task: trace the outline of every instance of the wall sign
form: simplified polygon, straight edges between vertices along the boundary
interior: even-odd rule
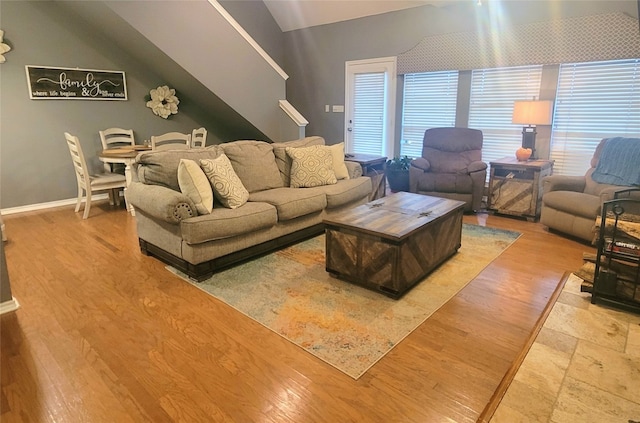
[[[30,99],[69,99],[92,100],[127,100],[127,95],[125,75],[123,71],[111,71],[69,68],[60,68],[26,65],[26,70]]]

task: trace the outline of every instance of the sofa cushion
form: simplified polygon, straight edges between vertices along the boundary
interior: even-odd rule
[[[213,195],[212,188],[207,177],[199,165],[196,161],[185,159],[181,159],[179,164],[177,173],[180,191],[193,201],[199,214],[206,214],[211,213],[213,206]]]
[[[136,160],[138,164],[137,171],[139,181],[146,184],[159,185],[167,187],[180,192],[177,174],[178,166],[181,159],[195,160],[198,164],[200,159],[214,159],[221,153],[216,144],[208,147],[190,150],[178,150],[156,151],[146,152],[139,155]]]
[[[317,136],[313,136],[281,143],[275,143],[271,144],[276,158],[276,163],[280,173],[281,178],[285,187],[290,187],[290,176],[291,160],[286,153],[286,147],[294,147],[292,148],[306,147],[316,145],[325,145],[325,141],[324,138]]]
[[[549,207],[553,209],[559,210],[572,215],[580,216],[591,219],[600,214],[601,202],[600,197],[582,193],[570,191],[553,191],[546,193],[543,197],[543,202],[545,207]]]
[[[291,159],[290,187],[294,188],[307,187],[312,187],[335,184],[337,181],[333,167],[333,157],[331,152],[323,146],[313,146],[298,148],[288,147],[285,149],[286,153]]]
[[[320,191],[295,188],[288,188],[284,187],[250,194],[249,202],[263,202],[268,203],[276,207],[279,222],[292,219],[309,214],[322,211],[327,205],[327,201],[324,192]]]
[[[331,152],[333,160],[333,167],[335,175],[337,180],[345,179],[349,179],[349,172],[345,164],[344,147],[344,142],[342,142],[337,144],[331,145],[325,147]]]
[[[371,179],[367,177],[360,177],[358,178],[338,181],[337,184],[329,185],[306,189],[305,191],[317,191],[325,194],[327,201],[327,209],[337,208],[362,199],[368,198],[372,190]]]
[[[221,154],[218,158],[214,159],[201,160],[200,165],[209,179],[213,188],[214,196],[226,207],[234,209],[243,205],[247,201],[249,194],[236,174],[229,160],[225,154]]]
[[[280,175],[272,145],[262,141],[255,141],[243,140],[218,145],[229,159],[236,173],[249,193],[274,188],[283,187],[284,183]]]
[[[277,222],[277,216],[276,209],[269,204],[256,202],[249,202],[235,209],[221,208],[214,208],[211,214],[199,216],[184,220],[180,223],[182,239],[189,244],[196,244],[208,241],[227,238],[252,232],[258,230],[273,227]]]

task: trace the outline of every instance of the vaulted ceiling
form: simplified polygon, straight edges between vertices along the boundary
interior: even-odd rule
[[[438,7],[455,2],[466,1],[478,1],[476,0],[264,0],[265,4],[282,30],[287,31],[348,20],[410,8],[427,5]]]

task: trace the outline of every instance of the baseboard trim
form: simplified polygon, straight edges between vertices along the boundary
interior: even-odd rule
[[[13,296],[11,300],[0,303],[0,315],[11,312],[17,310],[20,306],[19,302]]]
[[[53,208],[64,206],[75,205],[77,201],[77,198],[73,198],[71,199],[61,200],[43,203],[40,203],[23,206],[14,207],[10,208],[0,209],[0,214],[5,215],[41,210]],[[108,193],[100,193],[102,194],[92,195],[92,201],[95,200],[108,199]],[[83,198],[83,203],[87,201]]]

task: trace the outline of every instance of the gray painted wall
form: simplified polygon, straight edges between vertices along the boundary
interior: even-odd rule
[[[280,126],[278,101],[285,98],[285,81],[281,75],[255,51],[237,31],[206,1],[155,1],[152,6],[145,2],[108,1],[107,6],[114,11],[196,79],[233,109],[237,111],[272,140],[279,140]],[[170,28],[157,22],[172,22]]]
[[[12,47],[0,69],[0,209],[76,198],[76,182],[62,132],[67,131],[79,136],[90,165],[94,170],[101,166],[96,157],[101,147],[97,130],[114,126],[133,128],[139,143],[153,135],[171,131],[189,132],[195,127],[205,126],[209,131],[208,144],[237,139],[268,139],[265,135],[213,94],[201,83],[151,43],[131,28],[101,2],[1,1],[0,6],[0,26],[5,32],[5,42]],[[29,100],[24,68],[26,64],[97,69],[120,70],[126,73],[129,101]],[[179,113],[165,120],[154,115],[145,105],[149,90],[163,84],[176,88],[180,99]],[[264,29],[253,33],[254,37],[277,53],[276,45],[282,47],[282,33],[262,2],[252,3],[269,16],[246,13],[242,20],[250,27],[259,26]],[[238,96],[252,103],[257,93],[239,91]],[[271,113],[277,113],[273,120],[279,122],[280,110],[275,104]],[[284,94],[284,82],[280,89]]]
[[[218,0],[223,7],[242,27],[246,32],[250,34],[276,63],[283,67],[285,53],[284,48],[284,36],[278,25],[264,3],[260,0],[256,1]]]
[[[61,12],[54,2],[23,2],[1,1],[0,6],[0,26],[5,32],[5,42],[12,47],[0,69],[0,207],[7,208],[75,198],[77,194],[75,175],[63,134],[65,130],[79,137],[90,167],[96,169],[101,165],[96,157],[101,147],[98,130],[114,126],[134,129],[139,143],[153,135],[171,131],[190,132],[194,127],[204,126],[212,130],[212,123],[201,120],[201,112],[186,99],[181,99],[179,113],[166,120],[156,116],[145,105],[149,90],[163,84],[173,84],[154,74],[153,69],[149,69],[85,28],[70,16]],[[41,100],[29,100],[25,70],[25,65],[40,65],[125,71],[129,101]]]
[[[424,37],[439,34],[469,31],[488,21],[492,3],[501,7],[497,14],[499,23],[509,22],[515,24],[550,20],[554,18],[590,15],[615,12],[623,12],[638,18],[637,0],[617,1],[577,1],[515,1],[487,2],[478,8],[473,1],[456,2],[449,6],[438,8],[426,6],[343,22],[287,32],[285,34],[285,69],[291,76],[287,83],[287,97],[309,121],[306,134],[321,135],[330,143],[342,141],[344,137],[344,113],[325,113],[324,105],[345,104],[345,61],[391,56],[395,56],[412,48]],[[459,103],[458,116],[468,116],[467,104]],[[402,98],[399,91],[398,102]],[[401,121],[396,118],[396,126]]]
[[[166,120],[153,115],[144,103],[150,89],[162,84],[188,87],[184,81],[188,76],[177,64],[164,57],[148,65],[150,57],[161,53],[138,41],[133,43],[137,51],[124,49],[69,10],[94,2],[0,1],[0,26],[5,32],[5,41],[13,48],[6,56],[7,62],[0,66],[0,209],[76,198],[76,182],[63,134],[66,130],[79,136],[91,167],[101,166],[96,157],[100,147],[98,129],[116,126],[135,129],[138,140],[148,139],[151,135],[172,131],[189,132],[193,127],[206,126],[213,142],[244,138],[260,138],[256,130],[241,122],[228,125],[238,117],[230,115],[218,117],[205,106],[207,100],[193,95],[180,97],[179,113]],[[247,1],[239,5],[225,1],[229,11],[283,68],[290,76],[286,86],[288,100],[310,121],[306,134],[324,136],[330,144],[343,139],[343,113],[324,113],[324,104],[344,104],[344,66],[345,61],[396,55],[411,48],[427,35],[470,30],[476,25],[474,2],[459,2],[444,8],[423,7],[307,29],[278,34],[266,7],[261,2]],[[26,64],[126,71],[129,101],[29,100],[24,68]],[[637,18],[637,1],[622,1],[512,2],[503,4],[513,22],[530,22],[548,19],[552,16],[575,16],[622,11]],[[242,94],[249,96],[260,95],[252,92]],[[548,8],[554,4],[553,14]]]

